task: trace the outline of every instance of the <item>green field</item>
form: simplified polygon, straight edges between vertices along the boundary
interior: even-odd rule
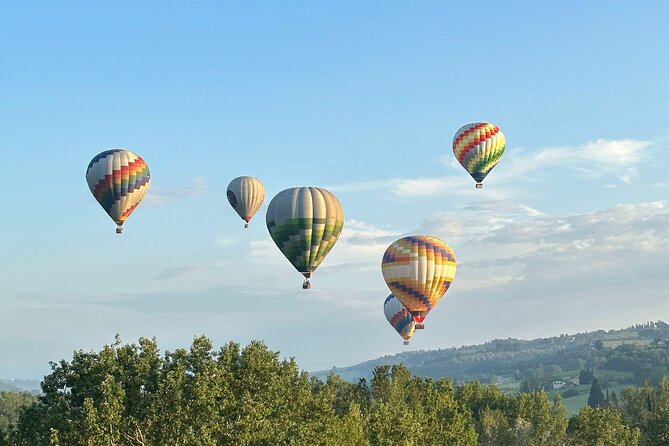
[[[551,401],[556,394],[562,395],[566,390],[577,389],[580,394],[567,398],[563,398],[563,405],[567,409],[569,416],[576,414],[582,407],[586,406],[590,391],[590,385],[581,385],[575,386],[571,385],[562,389],[554,390],[549,388],[545,389],[547,395]],[[608,383],[608,387],[609,393],[615,391],[619,399],[622,391],[630,385],[624,382],[628,382],[632,375],[628,372],[614,371],[608,370],[596,373],[597,379],[602,383]],[[497,387],[505,393],[516,393],[520,391],[521,381],[516,381],[504,380],[503,377]],[[573,377],[578,376],[579,371],[566,371],[557,376],[559,379],[567,383]],[[606,394],[606,384],[602,389]]]

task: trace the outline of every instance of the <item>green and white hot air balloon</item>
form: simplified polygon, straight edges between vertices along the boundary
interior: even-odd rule
[[[267,210],[266,221],[269,232],[276,245],[290,262],[306,279],[303,285],[304,290],[310,288],[310,280],[311,276],[333,247],[337,240],[342,230],[344,222],[344,212],[339,200],[330,192],[324,189],[316,187],[297,187],[284,190],[275,196],[271,201]]]

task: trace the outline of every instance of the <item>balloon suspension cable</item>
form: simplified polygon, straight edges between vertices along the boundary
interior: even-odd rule
[[[244,227],[247,228],[249,227],[249,224],[247,223],[246,222]]]
[[[405,345],[409,345],[409,341],[407,340],[406,340],[402,343]]]
[[[416,323],[415,325],[415,329],[424,329],[425,327],[424,323]]]
[[[475,187],[478,189],[482,189],[483,187],[483,183],[479,182],[477,182]]]
[[[305,289],[309,289],[311,288],[311,284],[309,279],[306,279],[303,284],[302,288]]]
[[[121,226],[117,226],[116,230],[116,234],[122,234],[123,230],[123,227]]]

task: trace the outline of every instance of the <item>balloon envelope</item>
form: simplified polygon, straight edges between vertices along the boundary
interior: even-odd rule
[[[295,268],[308,279],[334,246],[342,230],[344,222],[344,216],[343,209],[338,199],[330,192],[324,189],[315,187],[297,187],[282,191],[271,200],[267,210],[266,221],[269,232],[276,245]]]
[[[453,252],[448,245],[436,237],[418,235],[401,238],[390,245],[385,252],[382,261],[382,272],[385,280],[391,291],[396,297],[410,312],[416,321],[421,323],[429,311],[434,307],[449,288],[454,278],[456,269],[456,260]]]
[[[86,174],[87,183],[94,197],[108,214],[117,223],[120,233],[120,227],[137,207],[148,190],[150,182],[150,172],[147,164],[140,156],[128,150],[122,149],[111,149],[98,154],[89,163]]]
[[[385,299],[384,306],[384,313],[386,318],[390,324],[400,335],[405,341],[409,341],[415,331],[415,323],[411,314],[397,298],[392,293]]]
[[[242,219],[248,224],[254,215],[261,206],[265,198],[265,190],[261,181],[255,177],[247,176],[241,176],[232,180],[228,186],[226,193],[229,203]]]
[[[456,133],[453,140],[453,151],[456,158],[469,174],[474,178],[477,183],[481,183],[488,174],[499,161],[505,150],[505,136],[497,126],[487,123],[472,123],[462,126]]]

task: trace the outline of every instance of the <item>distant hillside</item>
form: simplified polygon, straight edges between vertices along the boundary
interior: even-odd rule
[[[579,371],[585,368],[616,370],[621,368],[630,373],[637,372],[637,379],[652,379],[652,372],[644,368],[666,366],[667,352],[666,345],[669,338],[669,325],[660,321],[641,324],[619,330],[599,330],[588,333],[564,334],[559,336],[530,340],[510,339],[497,339],[483,344],[447,349],[408,352],[385,356],[348,367],[336,367],[331,369],[348,381],[356,381],[361,378],[370,379],[375,366],[404,363],[414,374],[434,378],[448,376],[458,381],[477,379],[485,383],[495,379],[505,381],[536,377],[540,374],[538,369],[542,367],[544,375],[560,375],[570,371],[578,375]],[[638,363],[622,364],[626,356],[644,357],[644,351],[649,356]],[[330,370],[312,373],[320,378],[326,377]]]
[[[40,382],[36,380],[20,379],[0,379],[0,391],[8,391],[15,392],[26,391],[32,393],[39,393],[41,390],[40,386]]]
[[[407,352],[386,356],[348,367],[336,367],[331,370],[349,382],[356,382],[360,379],[370,379],[376,366],[402,363],[414,374],[432,378],[451,377],[456,381],[478,380],[484,383],[495,383],[506,392],[517,392],[522,385],[526,388],[537,390],[543,388],[551,394],[558,393],[562,395],[568,410],[573,413],[586,403],[590,382],[580,382],[579,376],[583,370],[593,371],[604,388],[619,392],[630,385],[642,385],[646,382],[658,383],[663,376],[669,376],[669,324],[660,321],[641,324],[618,330],[598,330],[590,333],[564,334],[559,336],[532,340],[498,339],[482,344],[457,348]],[[326,378],[330,370],[311,373],[321,379]]]

